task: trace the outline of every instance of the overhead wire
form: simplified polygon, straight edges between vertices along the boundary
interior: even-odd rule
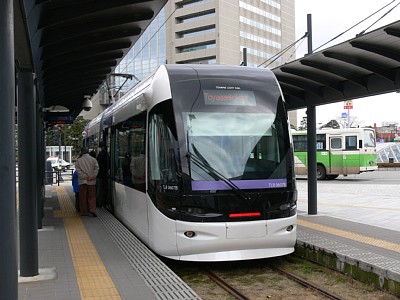
[[[318,50],[336,39],[349,31],[360,24],[368,19],[379,12],[384,9],[388,6],[392,4],[396,0],[392,0],[392,1],[378,10],[362,20],[356,24],[346,30],[333,38],[325,43],[321,45],[317,48],[312,51],[314,52]],[[396,6],[399,5],[398,3]],[[366,30],[362,31],[365,32],[365,31]],[[384,15],[385,16],[387,13]]]
[[[296,48],[295,49],[290,56],[287,61],[290,61],[295,53],[296,53],[299,47],[301,46],[305,39],[303,38]]]
[[[366,31],[376,24],[378,22],[388,15],[390,13],[398,6],[400,5],[400,2],[398,3],[388,11],[384,14],[377,20],[364,30],[357,35],[358,36],[359,36],[365,33],[365,31]]]
[[[306,32],[303,36],[291,44],[289,45],[285,48],[269,58],[265,61],[257,66],[258,67],[260,67],[266,63],[267,63],[270,61],[271,61],[268,65],[264,66],[264,68],[268,67],[271,64],[277,60],[280,56],[286,52],[297,43],[301,40],[307,37],[308,33]]]

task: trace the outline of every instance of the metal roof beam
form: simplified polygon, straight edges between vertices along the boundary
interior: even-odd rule
[[[83,50],[88,47],[92,47],[97,46],[100,50],[103,45],[107,45],[111,42],[127,42],[131,37],[139,35],[141,33],[141,29],[137,27],[130,27],[132,28],[127,28],[118,32],[111,32],[104,34],[100,34],[96,36],[82,37],[78,39],[68,40],[55,44],[44,47],[40,57],[42,61],[44,58],[49,59],[71,52]]]
[[[147,11],[140,14],[130,15],[122,15],[112,19],[108,18],[101,20],[98,19],[85,21],[84,23],[73,23],[63,24],[46,29],[42,34],[39,46],[44,47],[53,44],[65,41],[77,39],[84,37],[98,35],[104,32],[111,32],[109,31],[117,32],[127,30],[123,28],[135,26],[141,28],[134,22],[151,19],[153,15],[153,11]],[[61,36],[60,32],[64,33]]]
[[[393,36],[398,37],[400,38],[400,29],[392,27],[387,27],[389,28],[385,28],[384,31],[389,35]]]
[[[88,66],[97,64],[105,62],[112,61],[114,62],[123,57],[123,52],[121,51],[117,51],[119,52],[113,52],[102,54],[95,55],[97,54],[95,54],[90,57],[78,57],[73,61],[75,66],[76,64],[77,68],[84,67],[84,65],[88,65]],[[49,73],[51,74],[54,72],[58,72],[68,68],[73,69],[73,66],[71,66],[71,61],[62,61],[57,64],[50,66],[46,69],[43,71],[44,77],[48,76],[45,74]]]
[[[389,70],[385,68],[379,66],[378,62],[373,61],[372,59],[368,59],[368,60],[358,56],[350,55],[332,51],[324,51],[321,53],[326,57],[342,61],[350,64],[354,66],[359,67],[372,72],[392,82],[392,84],[395,80],[394,74]]]
[[[130,12],[134,14],[142,7],[149,7],[149,4],[144,5],[140,5],[147,2],[152,2],[152,0],[140,0],[133,4],[131,0],[94,1],[71,0],[69,1],[46,1],[41,8],[42,12],[41,18],[38,25],[38,29],[50,26],[54,26],[67,21],[87,19],[93,18],[93,16],[99,16],[103,13],[107,15],[111,13],[114,10],[117,15],[122,12]],[[63,16],[64,17],[60,20],[59,16]]]
[[[71,76],[74,77],[78,76],[79,78],[79,74],[83,74],[96,71],[97,70],[102,70],[106,69],[111,68],[115,65],[116,61],[114,60],[110,60],[108,61],[94,62],[87,64],[83,65],[79,65],[75,64],[68,66],[63,67],[65,68],[59,68],[50,70],[45,73],[47,78],[55,76],[61,76],[68,73],[72,73]]]
[[[328,73],[332,73],[349,81],[367,90],[367,83],[364,79],[357,76],[353,75],[351,71],[339,67],[332,64],[317,62],[305,59],[304,59],[299,62],[303,65],[304,65],[318,69]]]
[[[354,47],[360,49],[380,55],[400,62],[400,56],[398,52],[394,49],[392,49],[383,45],[379,45],[360,41],[351,41],[350,44]]]
[[[292,76],[288,76],[284,74],[275,74],[277,78],[280,83],[285,83],[289,84],[316,96],[322,99],[323,97],[323,93],[320,86],[313,85],[312,83],[307,82],[303,79],[299,78],[300,77],[295,78]]]
[[[314,72],[302,69],[298,69],[290,67],[283,67],[279,69],[283,72],[299,76],[319,83],[327,86],[327,87],[332,89],[343,94],[344,94],[343,90],[343,86],[336,81],[331,79],[327,76],[318,72],[318,73],[314,71]]]

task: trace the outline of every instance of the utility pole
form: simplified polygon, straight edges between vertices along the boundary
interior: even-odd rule
[[[315,105],[308,105],[307,108],[307,133],[308,165],[308,214],[313,215],[317,215],[317,175],[316,142],[316,109]],[[312,54],[312,21],[311,14],[307,14],[308,50],[308,55]]]

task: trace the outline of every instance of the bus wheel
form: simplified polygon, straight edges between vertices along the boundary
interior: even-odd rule
[[[335,179],[340,175],[327,175],[327,179],[330,180],[334,180]]]
[[[325,180],[326,178],[326,171],[324,167],[325,166],[319,165],[317,165],[317,180]]]

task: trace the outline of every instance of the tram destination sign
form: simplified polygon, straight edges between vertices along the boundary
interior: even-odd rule
[[[228,88],[224,90],[223,89],[215,90],[203,90],[204,100],[206,105],[227,105],[248,106],[255,106],[256,102],[254,92],[251,91],[237,90],[233,88]]]

